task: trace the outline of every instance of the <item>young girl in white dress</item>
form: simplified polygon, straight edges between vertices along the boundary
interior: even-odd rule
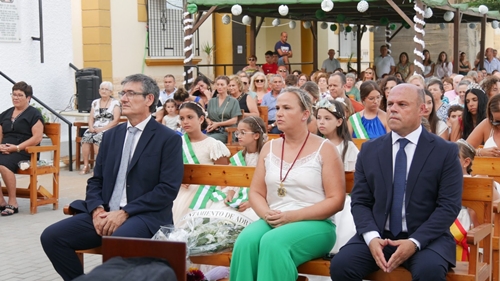
[[[179,116],[177,110],[177,106],[174,99],[169,99],[164,103],[163,108],[164,113],[165,111],[165,116],[163,117],[162,124],[175,131],[179,128]]]
[[[229,159],[232,166],[256,166],[260,151],[267,140],[267,135],[265,131],[266,126],[260,117],[249,116],[240,121],[238,125],[238,130],[234,133],[238,140],[239,145],[245,147]],[[250,219],[254,221],[260,219],[251,207],[248,198],[248,187],[240,187],[232,190],[228,190],[226,199],[224,201],[230,208],[235,209],[241,212]],[[214,204],[212,208],[216,207]]]
[[[202,132],[207,126],[205,111],[198,103],[189,101],[182,104],[179,111],[181,125],[185,132],[183,139],[183,155],[185,164],[203,164],[207,165],[222,164],[228,164],[228,158],[230,155],[228,148],[221,142],[205,135]],[[182,185],[176,198],[173,205],[173,219],[176,226],[186,214],[193,210],[208,208],[217,200],[217,196],[213,196],[213,193],[219,193],[220,189],[210,186],[188,185]],[[208,197],[208,199],[201,195],[204,188]]]
[[[343,162],[345,171],[354,171],[357,157],[359,151],[351,139],[345,117],[344,105],[341,102],[333,100],[323,99],[316,104],[316,114],[317,126],[320,134],[331,141],[337,148]]]

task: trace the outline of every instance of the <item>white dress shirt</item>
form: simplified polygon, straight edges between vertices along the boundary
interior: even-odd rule
[[[405,148],[405,152],[407,156],[407,172],[406,176],[408,177],[408,175],[415,152],[418,141],[422,131],[422,126],[419,126],[418,128],[406,136],[405,138],[409,140],[409,142]],[[394,176],[395,162],[400,143],[398,141],[402,137],[393,131],[391,132],[392,142],[392,158],[393,178]],[[372,239],[381,237],[377,231],[370,231],[362,234],[367,246],[370,243]],[[406,220],[406,215],[405,204],[403,204],[402,209],[402,232],[407,232],[408,230]],[[385,230],[389,231],[390,213],[385,224]],[[420,243],[416,239],[410,238],[416,245],[420,248]],[[406,194],[405,193],[403,200],[404,203]]]
[[[145,128],[145,127],[152,117],[150,114],[147,118],[135,126],[138,130],[136,134],[134,136],[134,140],[132,144],[132,152],[130,157],[130,161],[132,159],[135,151],[135,149],[142,134]],[[127,185],[125,182],[125,186],[120,203],[120,207],[123,207],[127,205],[127,195],[126,191],[127,187]],[[128,120],[127,125],[127,132],[129,127],[133,127],[132,126]],[[125,144],[128,136],[128,132],[124,140]]]

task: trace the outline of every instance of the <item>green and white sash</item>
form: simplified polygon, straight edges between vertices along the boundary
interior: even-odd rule
[[[359,113],[356,113],[349,118],[349,122],[351,123],[353,130],[356,136],[356,138],[361,139],[370,139],[363,124],[362,123],[361,118]]]
[[[234,208],[238,208],[241,204],[247,201],[248,201],[248,188],[246,187],[240,187],[239,191],[236,197],[234,197],[232,201],[226,204]],[[242,153],[242,151],[238,151],[237,153],[230,158],[230,163],[234,166],[246,166],[246,163]]]
[[[206,208],[206,205],[209,200],[216,202],[224,200],[226,196],[222,191],[216,190],[216,186],[212,186],[200,185],[189,207],[190,209],[197,210]],[[187,134],[184,134],[182,147],[183,153],[183,160],[184,164],[200,164],[193,149],[189,138]]]

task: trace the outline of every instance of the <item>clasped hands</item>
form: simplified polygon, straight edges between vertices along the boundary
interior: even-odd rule
[[[217,129],[218,127],[219,129],[219,122],[212,122],[210,121],[208,122],[209,124],[206,130],[207,132],[211,132]]]
[[[8,144],[8,143],[6,144],[0,144],[0,153],[5,154],[9,154],[17,151],[17,146],[12,144]]]
[[[119,227],[125,222],[128,217],[128,214],[122,210],[106,212],[103,208],[98,208],[92,213],[93,223],[96,231],[99,236],[109,236],[113,234],[116,230]]]
[[[264,219],[271,227],[276,228],[285,224],[293,222],[291,214],[289,211],[282,212],[279,210],[270,210],[265,213]]]
[[[410,257],[415,253],[415,246],[414,242],[408,239],[395,240],[375,238],[370,241],[369,246],[370,251],[377,265],[385,272],[391,272]],[[385,258],[383,250],[385,246],[390,246],[397,247],[396,251],[392,255],[388,261]]]

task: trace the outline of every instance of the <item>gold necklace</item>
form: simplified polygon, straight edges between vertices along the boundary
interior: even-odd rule
[[[283,197],[286,196],[287,191],[286,190],[283,183],[286,179],[289,173],[293,167],[296,162],[306,143],[310,134],[310,132],[308,132],[308,133],[305,140],[303,144],[290,167],[286,173],[284,178],[282,177],[283,163],[284,150],[285,142],[285,135],[283,135],[283,141],[281,157],[280,170],[280,182],[277,193],[279,197]]]

